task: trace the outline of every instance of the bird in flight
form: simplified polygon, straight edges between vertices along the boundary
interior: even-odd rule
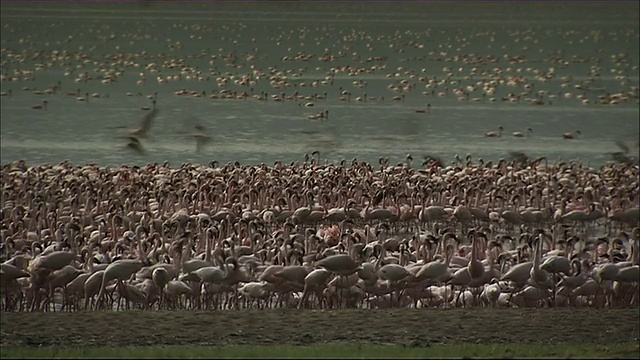
[[[187,137],[191,139],[195,139],[196,143],[196,153],[199,153],[203,150],[204,146],[211,142],[212,138],[209,134],[207,129],[202,125],[200,120],[193,116],[192,116],[184,121],[183,126],[186,130],[177,130],[182,136]]]
[[[129,141],[126,146],[128,148],[141,155],[145,155],[147,153],[146,152],[138,138],[134,136],[128,136]]]
[[[201,125],[197,124],[194,126],[195,130],[195,131],[190,134],[196,141],[196,153],[200,153],[200,150],[201,152],[203,146],[207,144],[211,141],[211,136],[206,133],[206,129]]]
[[[139,127],[135,129],[130,129],[124,136],[124,138],[128,139],[127,148],[132,150],[139,154],[143,155],[147,153],[146,152],[139,138],[144,138],[146,137],[151,126],[153,120],[157,115],[158,111],[155,105],[155,101],[154,99],[152,109],[144,116],[141,122]]]
[[[619,163],[622,163],[632,165],[638,160],[629,154],[631,154],[629,147],[623,142],[619,140],[615,140],[616,145],[622,150],[620,151],[611,153],[612,160]]]
[[[139,128],[129,130],[128,134],[134,136],[142,138],[146,137],[147,134],[151,126],[152,121],[156,116],[158,112],[155,106],[155,99],[154,101],[154,105],[152,108],[143,118]]]

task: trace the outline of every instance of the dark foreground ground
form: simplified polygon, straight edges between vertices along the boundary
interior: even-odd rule
[[[431,310],[417,309],[317,311],[288,309],[260,311],[256,310],[204,312],[180,311],[45,313],[0,313],[1,347],[19,346],[24,347],[56,346],[61,347],[167,345],[307,345],[331,343],[389,344],[425,347],[434,344],[469,344],[530,343],[553,344],[583,343],[594,344],[632,343],[639,341],[640,309],[586,309],[565,308],[561,309],[435,309]]]

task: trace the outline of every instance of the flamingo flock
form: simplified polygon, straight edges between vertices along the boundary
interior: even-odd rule
[[[355,308],[546,307],[638,307],[639,294],[640,230],[638,200],[638,165],[610,164],[594,170],[579,162],[503,161],[496,164],[457,160],[446,166],[428,157],[417,169],[410,160],[394,165],[382,157],[377,165],[355,160],[338,164],[320,164],[318,152],[296,163],[253,166],[212,162],[206,166],[187,164],[172,169],[168,163],[113,168],[65,163],[27,167],[23,161],[2,166],[1,307],[3,311],[60,311],[190,309],[228,309],[289,307],[301,309]]]
[[[587,106],[614,106],[638,104],[638,62],[627,52],[612,53],[608,56],[588,57],[569,46],[564,50],[555,50],[557,38],[564,38],[568,43],[591,41],[597,54],[607,51],[601,44],[629,43],[637,39],[637,30],[622,26],[609,32],[589,31],[579,28],[566,30],[488,31],[462,31],[457,35],[450,35],[443,29],[432,28],[402,31],[390,36],[346,29],[328,32],[324,26],[305,25],[299,31],[316,39],[313,43],[301,41],[296,33],[277,27],[261,40],[262,46],[252,47],[242,54],[233,49],[243,45],[230,38],[242,38],[246,46],[258,42],[250,27],[242,21],[235,26],[212,26],[204,20],[201,25],[182,22],[172,24],[172,36],[187,38],[207,49],[187,57],[180,52],[184,45],[179,41],[168,42],[158,35],[164,25],[152,22],[126,31],[100,21],[79,24],[69,35],[67,42],[71,44],[86,37],[92,41],[129,43],[140,51],[127,52],[118,47],[103,54],[95,47],[81,47],[77,50],[50,49],[47,32],[62,32],[54,21],[27,32],[20,32],[23,23],[6,21],[7,33],[22,33],[15,39],[24,49],[11,46],[2,47],[1,53],[11,71],[2,72],[3,91],[1,95],[9,97],[24,93],[48,97],[65,94],[61,88],[81,86],[85,89],[65,93],[82,103],[107,98],[116,85],[127,81],[138,90],[127,92],[127,96],[142,96],[160,89],[162,93],[205,100],[250,100],[284,102],[297,102],[304,108],[323,100],[360,103],[384,103],[384,98],[393,99],[392,106],[411,98],[431,98],[426,108],[406,108],[407,112],[430,114],[432,102],[435,109],[444,99],[456,99],[460,102],[502,103],[541,106],[576,103]],[[500,55],[477,56],[467,48],[471,41],[489,49],[499,35],[503,37]],[[59,74],[61,80],[47,86],[33,86],[44,73]],[[264,49],[274,49],[283,55],[267,65],[258,60],[271,56]],[[221,47],[214,51],[204,39],[221,36]],[[570,73],[575,67],[589,66],[583,77]],[[321,112],[305,114],[311,120],[327,120]],[[375,78],[384,81],[376,92],[369,85]],[[536,42],[536,53],[520,45],[527,42]],[[394,57],[380,51],[376,47],[393,49]],[[293,47],[282,47],[281,42],[299,42]],[[32,108],[46,111],[46,105],[40,102]],[[149,43],[155,43],[162,51],[152,52]],[[577,138],[577,133],[568,133],[570,139]],[[368,44],[364,52],[357,44]],[[424,31],[432,40],[425,40]],[[436,37],[440,43],[431,45]],[[37,58],[38,62],[24,61]]]
[[[168,163],[113,167],[63,163],[27,166],[23,160],[2,166],[0,265],[0,308],[4,311],[63,311],[193,309],[219,310],[285,307],[301,309],[361,308],[542,307],[637,307],[639,302],[640,225],[638,160],[630,146],[617,141],[621,151],[611,154],[617,161],[595,169],[577,161],[549,163],[546,158],[529,159],[522,153],[498,162],[458,158],[450,164],[426,155],[418,167],[410,155],[396,165],[381,157],[377,164],[356,160],[324,165],[317,150],[290,164],[188,164],[173,169]],[[171,39],[166,39],[166,22],[135,22],[128,31],[103,21],[82,21],[66,36],[58,21],[38,20],[38,27],[8,18],[3,23],[3,58],[1,101],[8,104],[23,96],[36,100],[24,109],[42,117],[64,106],[90,106],[101,101],[117,101],[117,92],[141,99],[140,108],[146,112],[140,125],[126,130],[127,148],[144,156],[143,142],[155,121],[158,93],[201,102],[246,101],[248,108],[274,102],[284,107],[297,103],[301,121],[340,122],[337,104],[358,106],[385,104],[411,116],[435,116],[445,101],[537,107],[577,104],[598,109],[638,105],[638,61],[627,52],[606,53],[616,46],[637,40],[637,29],[623,25],[604,32],[575,28],[460,31],[451,35],[444,29],[416,28],[375,35],[358,29],[306,24],[293,31],[279,24],[258,37],[250,18],[214,26],[207,20],[171,24]],[[534,135],[533,127],[514,128],[507,123],[483,134],[490,142],[507,135],[524,140]],[[198,153],[213,139],[200,122],[183,135],[195,141]],[[497,36],[502,47],[495,55],[476,55],[468,45],[495,46]],[[584,138],[580,130],[558,129],[557,138],[570,143]],[[597,56],[585,56],[569,44],[588,42]],[[183,46],[207,49],[186,56]],[[53,76],[58,80],[48,86],[38,81]],[[559,38],[566,39],[563,49],[555,50]],[[217,49],[210,48],[212,37],[220,41]],[[100,47],[79,45],[85,43],[108,44]],[[57,34],[50,43],[47,34]]]

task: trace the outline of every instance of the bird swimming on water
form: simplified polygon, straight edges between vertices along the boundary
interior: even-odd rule
[[[484,136],[487,137],[501,137],[502,135],[503,130],[504,130],[502,126],[499,126],[498,129],[498,131],[490,131],[485,133]]]
[[[563,134],[563,138],[566,139],[578,139],[581,135],[580,129],[579,131],[578,129],[575,133],[567,132]]]

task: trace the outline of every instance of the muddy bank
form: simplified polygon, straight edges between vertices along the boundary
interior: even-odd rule
[[[6,313],[1,316],[1,346],[117,346],[190,344],[205,345],[247,345],[342,343],[346,342],[383,344],[388,343],[418,346],[439,343],[607,343],[639,341],[640,313],[638,309],[572,309],[470,309],[432,310],[416,309],[317,311],[304,311],[292,310],[193,312],[187,311],[44,313]]]

